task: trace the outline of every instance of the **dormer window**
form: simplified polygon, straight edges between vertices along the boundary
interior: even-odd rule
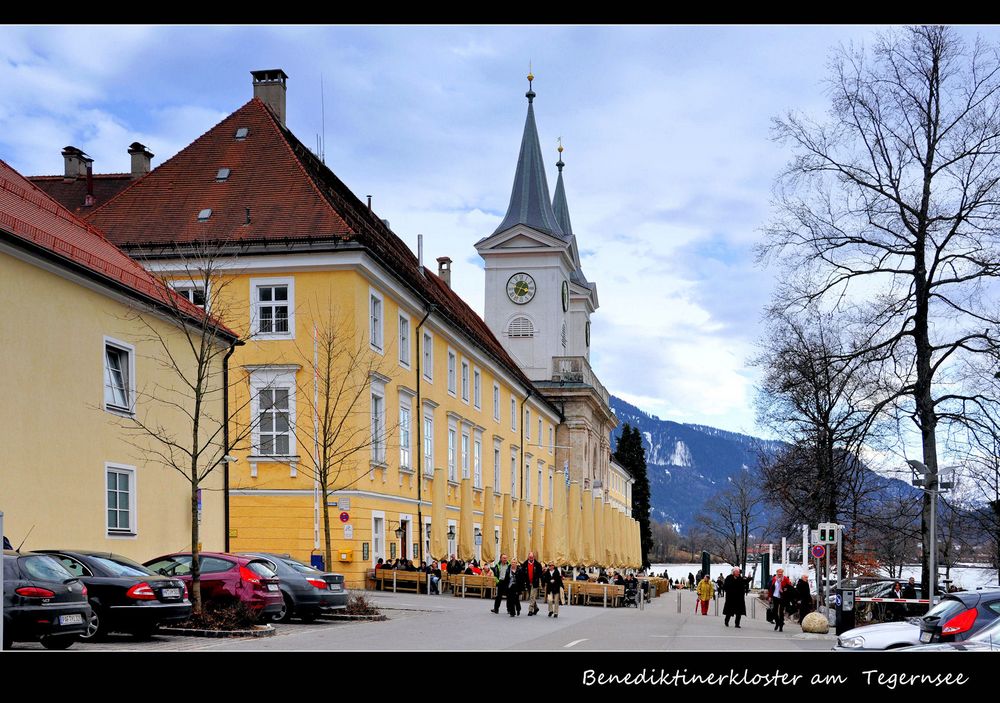
[[[216,177],[216,182],[223,182],[227,181],[231,173],[231,169],[223,167],[218,170]]]
[[[207,220],[211,217],[212,213],[212,208],[207,208],[201,210],[198,214],[198,221],[202,222]]]
[[[249,133],[249,128],[245,127],[241,127],[236,130],[235,139],[241,141],[246,139]]]

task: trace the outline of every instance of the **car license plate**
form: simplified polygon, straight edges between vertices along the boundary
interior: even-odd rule
[[[59,617],[59,625],[83,624],[83,618],[81,614],[70,614],[68,615],[63,615]]]
[[[163,588],[160,595],[164,598],[180,598],[180,589],[176,588]]]
[[[329,590],[332,591],[340,591],[342,587],[338,584],[330,584],[329,586]]]
[[[920,636],[920,641],[923,643],[930,643],[932,638],[932,632],[922,632]]]
[[[267,590],[270,591],[278,591],[279,589],[278,585],[277,584],[269,583],[271,584],[267,584]]]

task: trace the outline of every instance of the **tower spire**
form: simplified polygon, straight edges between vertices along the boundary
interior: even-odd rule
[[[562,239],[566,237],[552,208],[536,125],[533,108],[533,101],[536,95],[532,87],[534,76],[529,67],[529,89],[525,94],[528,100],[528,108],[509,206],[505,217],[494,233],[500,232],[516,225],[522,224]]]

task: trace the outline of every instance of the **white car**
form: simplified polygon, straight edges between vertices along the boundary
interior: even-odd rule
[[[838,640],[834,650],[839,651],[885,650],[911,646],[919,644],[921,631],[920,626],[909,621],[869,625],[848,630],[838,636]]]

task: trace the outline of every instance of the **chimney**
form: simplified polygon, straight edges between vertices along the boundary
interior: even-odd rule
[[[445,256],[437,258],[438,266],[438,276],[442,278],[447,286],[451,289],[451,265],[452,261],[449,257]]]
[[[81,150],[73,146],[66,146],[62,152],[64,159],[64,178],[70,180],[74,180],[80,177],[86,177],[88,165],[93,163],[93,159],[90,158]]]
[[[128,152],[131,157],[131,175],[132,179],[140,178],[151,170],[151,159],[155,156],[144,145],[138,142],[134,142],[128,147]]]
[[[252,71],[254,97],[262,100],[276,116],[280,124],[284,127],[286,123],[286,83],[288,76],[280,69],[262,70]]]

